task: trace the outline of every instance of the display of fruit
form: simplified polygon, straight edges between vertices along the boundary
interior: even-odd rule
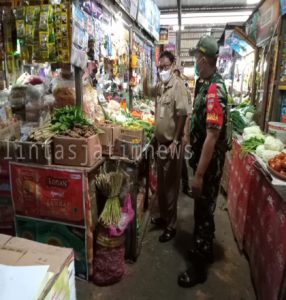
[[[281,179],[286,180],[286,153],[284,152],[279,153],[281,154],[276,155],[273,159],[269,160],[268,165],[269,169],[273,171],[274,171],[274,175],[278,176]]]

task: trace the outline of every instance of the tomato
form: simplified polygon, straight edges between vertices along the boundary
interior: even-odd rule
[[[274,159],[276,161],[281,161],[281,158],[279,158],[279,155],[276,155]]]
[[[273,169],[278,172],[281,172],[282,168],[282,162],[279,160],[277,160],[274,164]]]
[[[282,152],[283,153],[278,154],[276,157],[280,159],[280,160],[284,160],[286,158],[286,154]]]
[[[269,165],[273,164],[275,162],[274,158],[273,158],[269,160]]]
[[[283,160],[282,164],[282,168],[285,173],[286,171],[286,160]]]

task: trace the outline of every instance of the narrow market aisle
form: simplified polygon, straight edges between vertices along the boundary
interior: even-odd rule
[[[249,265],[245,257],[239,253],[235,240],[234,240],[228,215],[226,211],[222,209],[224,200],[222,196],[219,197],[216,213],[216,245],[215,249],[216,261],[210,268],[207,282],[190,289],[186,289],[180,288],[177,284],[177,276],[180,271],[184,271],[187,265],[187,255],[186,250],[190,244],[193,225],[193,200],[185,196],[181,195],[179,203],[179,221],[176,239],[166,244],[162,244],[157,241],[161,230],[156,230],[150,225],[146,234],[140,256],[135,264],[131,265],[127,265],[126,274],[122,281],[112,286],[102,288],[89,283],[81,282],[77,282],[78,299],[83,300],[87,299],[108,300],[188,300],[192,299],[205,300],[211,299],[218,300],[249,300],[256,299],[253,287],[251,281]]]

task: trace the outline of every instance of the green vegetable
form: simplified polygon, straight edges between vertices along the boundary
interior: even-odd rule
[[[52,131],[58,133],[62,133],[69,129],[73,129],[75,125],[91,125],[89,121],[85,118],[83,111],[78,107],[67,106],[65,107],[60,109],[56,109],[54,113],[51,121],[52,125]]]
[[[123,174],[119,172],[113,172],[98,175],[96,179],[96,186],[107,198],[104,208],[99,218],[99,220],[106,226],[117,226],[121,216],[121,210],[119,198],[119,194],[122,186],[123,180]]]
[[[251,138],[245,141],[241,144],[241,149],[243,154],[247,154],[255,151],[257,147],[264,144],[264,139],[261,139],[254,137]]]
[[[241,133],[243,132],[243,130],[247,125],[243,119],[238,111],[235,110],[231,112],[231,118],[233,126],[233,129],[238,132]]]

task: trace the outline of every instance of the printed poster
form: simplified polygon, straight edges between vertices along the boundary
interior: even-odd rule
[[[271,37],[273,33],[276,28],[280,13],[280,8],[279,1],[275,0],[266,0],[263,4],[259,9],[259,17],[257,25],[257,44],[259,44],[266,40],[267,38]]]
[[[84,225],[84,198],[83,173],[79,171],[62,170],[53,168],[37,167],[26,165],[11,163],[11,171],[12,197],[16,213],[20,215],[38,218],[43,218],[76,224],[77,225]]]

